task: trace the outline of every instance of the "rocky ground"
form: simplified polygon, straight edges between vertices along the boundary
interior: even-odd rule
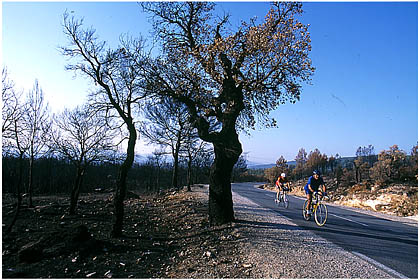
[[[125,205],[126,214],[123,238],[110,238],[109,233],[112,227],[112,193],[96,193],[83,195],[80,200],[77,216],[66,215],[69,205],[67,196],[37,197],[34,202],[35,208],[23,208],[18,220],[11,234],[4,234],[5,225],[8,225],[13,216],[14,207],[12,197],[3,194],[2,278],[195,278],[390,278],[391,276],[333,245],[306,232],[289,223],[268,210],[259,215],[250,201],[234,195],[235,215],[238,221],[224,226],[212,227],[208,225],[207,208],[208,187],[196,186],[192,192],[180,191],[157,195],[137,195],[130,192]],[[327,269],[305,271],[302,254],[310,254],[315,263],[321,255],[328,262],[341,261]],[[280,261],[277,256],[284,256]]]
[[[243,237],[236,223],[218,227],[208,227],[206,190],[196,187],[194,192],[175,192],[159,195],[137,196],[132,193],[125,203],[126,215],[124,237],[119,239],[110,238],[109,233],[112,227],[112,193],[82,195],[79,205],[78,215],[69,217],[66,213],[69,205],[67,197],[39,197],[35,199],[35,209],[23,208],[12,233],[7,235],[3,233],[2,245],[2,278],[198,278],[203,276],[207,278],[244,278],[249,276],[249,268],[238,251]],[[3,195],[3,231],[12,218],[14,209],[12,198]]]

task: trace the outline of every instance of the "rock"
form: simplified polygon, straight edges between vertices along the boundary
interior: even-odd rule
[[[203,256],[212,257],[213,254],[209,251],[206,251],[203,255]]]
[[[91,277],[97,273],[95,272],[93,272],[86,275],[87,278]]]
[[[107,278],[112,278],[113,274],[112,274],[111,270],[109,270],[103,275]]]

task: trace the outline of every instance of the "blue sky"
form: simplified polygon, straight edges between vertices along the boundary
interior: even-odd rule
[[[278,120],[279,128],[255,130],[248,136],[242,133],[240,138],[249,161],[261,163],[273,163],[281,156],[292,161],[301,147],[308,152],[316,148],[328,155],[353,156],[359,146],[373,145],[377,153],[396,144],[408,153],[418,140],[418,2],[304,2],[302,22],[310,25],[312,44],[311,58],[316,69],[311,85],[304,85],[300,102],[280,106],[272,115]],[[105,2],[2,2],[2,65],[7,67],[18,88],[30,90],[37,78],[54,112],[83,103],[91,83],[80,77],[74,78],[74,73],[64,71],[66,61],[57,48],[66,42],[61,25],[62,14],[66,10],[84,18],[86,26],[93,26],[102,40],[108,41],[114,47],[121,33],[147,37],[150,27],[136,2],[115,3]],[[217,2],[221,10],[232,14],[232,26],[255,15],[262,20],[270,5],[266,2]],[[139,144],[137,153],[151,153],[150,148]]]

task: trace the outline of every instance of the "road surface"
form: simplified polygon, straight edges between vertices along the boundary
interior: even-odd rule
[[[289,196],[289,205],[288,209],[279,206],[274,203],[274,199],[275,193],[270,191],[257,188],[255,183],[240,183],[236,184],[232,184],[232,191],[242,196],[247,198],[262,207],[268,208],[288,219],[300,227],[313,232],[318,235],[334,243],[344,249],[364,259],[392,275],[396,278],[418,278],[418,230],[417,223],[406,223],[384,218],[385,214],[380,216],[371,214],[367,211],[355,211],[350,208],[337,206],[332,204],[328,204],[328,219],[326,224],[322,227],[317,226],[313,219],[309,221],[305,221],[302,216],[302,206],[305,199],[294,196]]]

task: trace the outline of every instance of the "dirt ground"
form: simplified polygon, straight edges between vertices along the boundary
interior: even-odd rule
[[[14,200],[9,196],[3,195],[2,278],[197,278],[200,274],[213,278],[246,278],[248,274],[247,266],[241,259],[241,254],[237,253],[242,238],[236,224],[231,224],[218,227],[208,227],[207,202],[201,190],[192,192],[181,191],[157,195],[138,196],[130,192],[125,204],[124,238],[110,238],[113,220],[112,193],[99,193],[83,195],[79,201],[78,214],[72,217],[67,214],[69,204],[67,196],[36,197],[34,201],[35,207],[31,209],[24,207],[12,232],[7,235],[3,232],[11,220],[14,212]]]
[[[113,221],[113,201],[111,192],[85,194],[80,197],[77,215],[71,216],[67,214],[69,206],[68,195],[34,198],[35,208],[23,207],[13,231],[9,234],[5,234],[5,229],[12,219],[14,214],[15,200],[12,196],[3,194],[2,207],[3,222],[2,241],[2,278],[195,278],[254,278],[246,254],[250,242],[243,233],[246,225],[234,223],[218,227],[209,227],[208,222],[208,209],[206,188],[202,186],[195,186],[192,192],[181,191],[164,193],[159,195],[137,195],[129,192],[125,204],[124,238],[110,238]],[[376,199],[380,196],[399,198],[375,206],[379,212],[391,212],[395,215],[418,215],[417,186],[395,186],[384,189],[375,189],[357,186],[352,189],[344,191],[336,190],[332,193],[332,201],[348,201]],[[299,183],[296,183],[294,194],[299,195]]]

